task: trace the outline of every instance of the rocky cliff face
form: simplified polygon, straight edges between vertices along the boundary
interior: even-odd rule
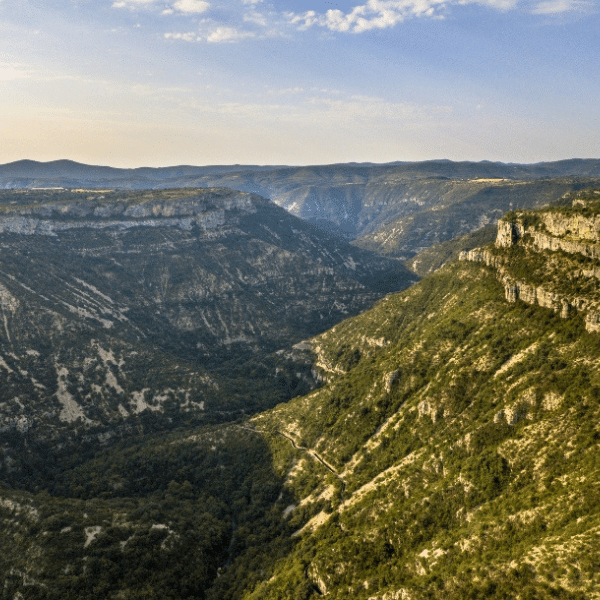
[[[202,231],[210,231],[224,225],[227,219],[229,227],[241,216],[255,213],[258,199],[243,193],[232,194],[229,190],[203,190],[199,192],[180,192],[175,201],[169,198],[170,193],[158,194],[133,194],[128,198],[119,198],[119,194],[109,193],[107,198],[105,194],[88,195],[82,200],[81,194],[65,192],[60,201],[44,201],[43,196],[30,205],[5,207],[0,216],[0,233],[15,233],[21,235],[55,235],[59,232],[74,229],[113,229],[122,230],[137,227],[174,227],[189,231],[198,226]]]
[[[495,248],[481,248],[461,253],[461,259],[485,263],[495,269],[505,289],[506,299],[510,302],[522,301],[554,310],[564,319],[580,313],[584,316],[587,331],[600,331],[600,298],[596,290],[596,281],[600,279],[600,205],[599,192],[595,190],[587,191],[569,195],[573,206],[569,209],[545,209],[534,212],[514,212],[499,220]]]
[[[330,237],[257,195],[227,190],[184,190],[121,192],[22,191],[0,193],[0,431],[48,437],[65,430],[113,432],[143,414],[172,420],[239,413],[282,400],[315,385],[308,362],[276,353],[366,308],[387,292],[406,286],[414,279],[400,264],[374,256]]]
[[[540,251],[546,250],[555,251],[559,250],[571,254],[579,254],[585,257],[600,258],[597,244],[600,240],[600,218],[594,215],[586,215],[580,214],[568,215],[558,212],[543,212],[536,216],[536,225],[528,225],[518,220],[514,221],[499,220],[498,225],[498,232],[496,242],[497,247],[511,247],[527,234],[531,237],[531,244]],[[574,201],[574,206],[581,208],[581,204]]]

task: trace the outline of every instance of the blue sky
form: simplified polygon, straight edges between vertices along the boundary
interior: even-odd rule
[[[313,164],[352,161],[379,162],[436,158],[530,162],[576,157],[600,157],[600,1],[594,0],[289,0],[0,0],[0,163],[21,159],[51,160],[61,158],[118,166],[190,164]]]

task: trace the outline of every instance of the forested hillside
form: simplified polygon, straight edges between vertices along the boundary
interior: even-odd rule
[[[312,366],[322,386],[245,420],[208,426],[182,423],[168,433],[131,436],[84,455],[49,461],[32,486],[26,475],[1,490],[3,588],[11,598],[111,598],[302,599],[321,597],[370,599],[557,598],[600,598],[600,502],[598,446],[600,442],[600,339],[596,317],[600,207],[594,190],[570,198],[571,207],[509,213],[501,222],[495,244],[469,252],[403,292],[386,296],[372,308],[299,345],[312,353]]]
[[[506,223],[555,224],[554,232],[543,233],[563,248],[540,248],[527,228],[508,245],[502,227],[496,245],[487,250],[497,260],[481,262],[475,251],[401,294],[388,297],[369,312],[340,324],[311,342],[318,363],[329,383],[324,388],[252,419],[253,426],[265,434],[274,448],[286,448],[295,465],[287,474],[287,485],[297,494],[287,519],[294,525],[296,545],[288,557],[275,563],[263,582],[246,590],[247,598],[309,597],[313,594],[341,598],[592,598],[600,596],[600,575],[597,536],[600,529],[599,494],[600,340],[593,311],[596,287],[598,202],[583,194],[570,209],[508,215]],[[499,263],[538,282],[537,296],[520,299]],[[575,285],[588,306],[571,302],[566,313],[562,306]],[[545,291],[555,296],[545,308]],[[580,261],[580,270],[574,272],[572,262]],[[571,227],[559,228],[569,218]]]

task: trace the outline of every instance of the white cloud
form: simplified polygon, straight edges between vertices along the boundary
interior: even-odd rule
[[[187,32],[169,32],[164,34],[164,39],[179,40],[189,42],[227,43],[233,43],[252,38],[257,39],[262,39],[269,36],[269,32],[259,35],[252,31],[240,30],[232,27],[220,26],[215,28],[213,22],[213,29],[205,29],[199,33],[191,31]]]
[[[539,3],[530,11],[534,14],[542,14],[546,15],[559,14],[575,11],[582,12],[591,12],[594,8],[593,3],[583,0],[545,0]]]
[[[488,7],[503,11],[512,9],[516,7],[519,1],[520,0],[460,0],[459,4],[477,4]]]
[[[140,7],[149,6],[155,2],[155,0],[119,0],[112,3],[112,8],[127,8],[134,9]]]
[[[351,12],[345,13],[337,9],[328,11],[324,14],[318,14],[314,11],[308,11],[301,15],[287,13],[290,23],[298,25],[301,31],[317,24],[332,31],[358,33],[374,29],[381,29],[391,27],[411,17],[431,17],[438,16],[439,11],[447,5],[447,0],[368,0],[366,4],[354,7]]]
[[[167,39],[181,40],[189,42],[197,41],[197,34],[193,32],[169,32],[164,34],[164,37]]]
[[[189,41],[205,41],[210,43],[237,42],[246,38],[263,39],[285,35],[286,25],[291,25],[301,31],[314,27],[323,28],[333,32],[357,33],[392,28],[405,21],[416,18],[443,19],[452,7],[475,4],[499,11],[509,11],[525,0],[363,0],[364,4],[355,6],[346,12],[339,9],[330,9],[323,13],[312,10],[301,13],[276,13],[271,9],[263,11],[256,10],[263,0],[240,0],[248,9],[226,24],[222,24],[209,19],[210,25],[202,25],[206,20],[197,21],[200,28],[199,33],[173,32],[165,34],[165,38]],[[154,7],[164,15],[178,14],[191,16],[205,13],[213,6],[208,0],[113,0],[113,7],[134,9],[142,7]],[[588,4],[589,0],[526,0],[537,5],[532,11],[542,13],[559,12]]]
[[[210,8],[210,3],[203,0],[177,0],[173,5],[174,9],[180,12],[190,14],[199,14],[204,12]]]
[[[4,63],[0,62],[0,81],[7,81],[30,78],[30,73],[22,69],[19,64],[13,63]]]
[[[263,27],[267,26],[267,20],[264,15],[254,11],[254,12],[244,14],[243,21],[255,24]]]
[[[316,12],[311,10],[299,15],[291,12],[285,13],[285,15],[288,19],[290,24],[298,25],[298,29],[303,30],[307,29],[315,24],[324,25],[322,22],[322,16],[318,16]]]
[[[359,33],[376,29],[383,29],[392,27],[411,18],[443,18],[450,6],[476,4],[503,11],[515,8],[520,0],[368,0],[365,4],[354,7],[351,11],[346,13],[338,9],[332,9],[320,14],[312,10],[306,12],[302,14],[290,13],[285,14],[289,23],[296,25],[299,30],[305,30],[315,25],[326,28],[332,31]],[[549,1],[574,2],[579,0],[551,0]]]
[[[210,43],[221,43],[226,42],[230,43],[239,41],[246,38],[256,37],[253,32],[245,31],[240,31],[231,27],[218,27],[206,37],[206,41]]]

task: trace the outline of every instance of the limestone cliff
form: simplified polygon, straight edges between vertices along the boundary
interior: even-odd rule
[[[522,301],[552,309],[564,319],[579,314],[584,317],[587,331],[600,331],[600,296],[597,289],[597,281],[600,277],[600,190],[588,190],[570,195],[572,206],[534,211],[517,211],[509,213],[498,222],[497,236],[494,246],[479,248],[461,253],[461,260],[482,262],[496,270],[498,278],[504,286],[506,299],[510,302]]]
[[[22,235],[55,235],[61,231],[84,228],[99,229],[129,229],[135,227],[173,227],[189,231],[196,225],[203,231],[214,230],[239,216],[254,214],[263,199],[252,194],[220,189],[210,190],[188,190],[177,195],[172,192],[161,194],[149,192],[143,194],[129,195],[100,194],[83,197],[75,192],[62,194],[59,200],[44,201],[43,197],[35,203],[22,206],[6,207],[0,214],[0,233],[14,233]]]

